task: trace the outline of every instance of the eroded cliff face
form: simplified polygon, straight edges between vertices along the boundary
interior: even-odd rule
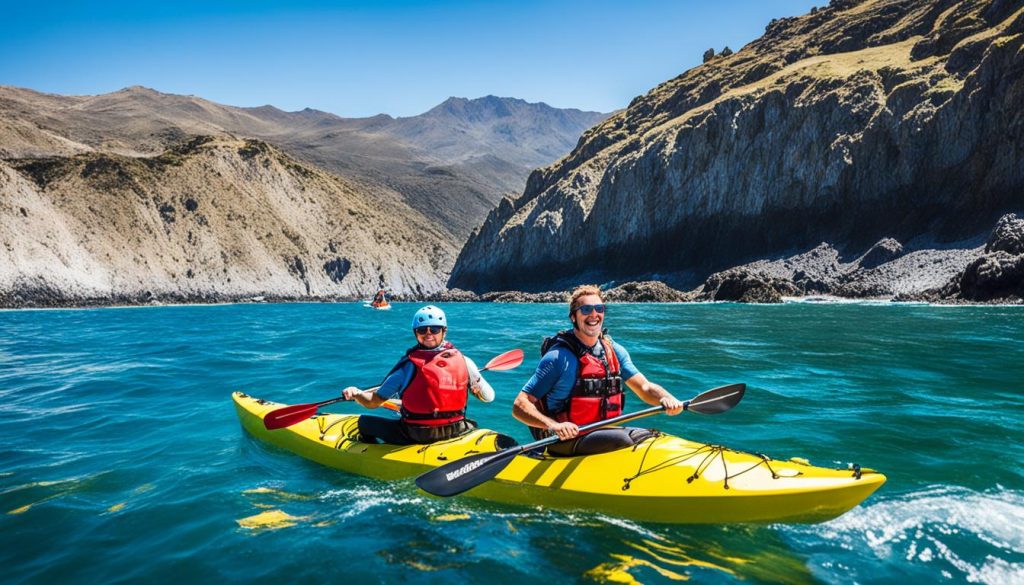
[[[764,36],[731,56],[719,57],[661,85],[586,134],[569,157],[533,173],[521,198],[502,201],[461,251],[448,286],[473,290],[546,289],[559,280],[628,280],[653,273],[689,271],[699,276],[749,260],[811,249],[825,240],[856,256],[887,236],[903,242],[950,241],[985,233],[1002,213],[1024,208],[1024,18],[1021,2],[877,0],[839,3],[797,18],[772,21]]]
[[[260,141],[199,136],[151,158],[93,152],[63,157],[10,159],[0,162],[0,305],[51,304],[160,300],[225,300],[249,296],[302,297],[363,297],[382,285],[423,295],[442,288],[444,272],[456,253],[447,236],[424,228],[428,220],[399,202],[400,194],[353,183],[305,164]]]

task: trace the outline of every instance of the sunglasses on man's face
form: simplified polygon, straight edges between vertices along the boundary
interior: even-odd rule
[[[428,332],[435,335],[439,334],[443,330],[443,326],[421,326],[414,329],[415,333],[419,335],[424,335],[428,333]]]
[[[599,314],[604,314],[606,310],[606,306],[603,304],[594,304],[592,305],[588,304],[586,305],[582,305],[576,308],[582,315],[587,316],[591,315],[595,311]]]

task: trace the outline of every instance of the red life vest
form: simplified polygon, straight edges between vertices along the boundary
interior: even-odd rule
[[[625,400],[623,389],[619,362],[609,338],[602,335],[599,339],[604,351],[603,358],[596,357],[579,340],[571,331],[561,331],[554,337],[546,338],[542,346],[542,355],[555,345],[562,345],[573,351],[579,361],[575,381],[566,406],[561,411],[548,414],[558,422],[572,422],[580,426],[621,415]]]
[[[469,375],[464,356],[449,342],[445,342],[442,351],[413,348],[407,352],[406,358],[415,365],[415,372],[410,383],[402,394],[402,420],[409,424],[429,426],[438,426],[453,423],[464,419],[468,396]]]

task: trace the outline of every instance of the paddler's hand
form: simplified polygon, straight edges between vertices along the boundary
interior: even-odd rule
[[[549,431],[554,433],[562,440],[567,440],[575,438],[578,434],[578,426],[571,422],[563,422],[561,423],[557,423],[548,427]]]
[[[667,396],[660,399],[660,403],[665,409],[667,415],[672,416],[677,415],[683,411],[684,403],[671,396]]]
[[[349,401],[354,400],[356,395],[362,392],[358,387],[350,386],[345,388],[342,392],[342,396],[344,399]]]

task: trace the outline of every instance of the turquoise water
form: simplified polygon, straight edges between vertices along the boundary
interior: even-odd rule
[[[0,312],[0,559],[6,582],[138,582],[142,579],[247,582],[335,581],[514,582],[527,578],[576,582],[615,579],[655,582],[687,577],[698,582],[1023,582],[1024,570],[1024,310],[1010,307],[940,307],[893,305],[615,305],[607,323],[643,372],[682,398],[725,383],[747,382],[744,401],[726,415],[647,418],[646,424],[690,438],[830,466],[855,462],[886,472],[890,481],[861,506],[832,522],[816,525],[689,527],[636,523],[605,516],[500,506],[463,498],[428,499],[409,482],[390,484],[333,471],[254,441],[239,427],[229,395],[234,389],[286,403],[330,399],[343,385],[374,385],[411,342],[407,324],[415,305],[397,303],[391,311],[371,311],[357,304],[290,304]],[[499,396],[493,404],[472,404],[475,420],[525,441],[529,436],[509,415],[511,400],[536,363],[539,338],[563,325],[564,307],[552,305],[444,304],[453,327],[449,337],[480,363],[514,346],[527,349],[527,362],[517,371],[487,375]],[[293,517],[288,526],[248,529],[238,521],[275,510]],[[334,412],[357,412],[355,405],[335,405]]]

